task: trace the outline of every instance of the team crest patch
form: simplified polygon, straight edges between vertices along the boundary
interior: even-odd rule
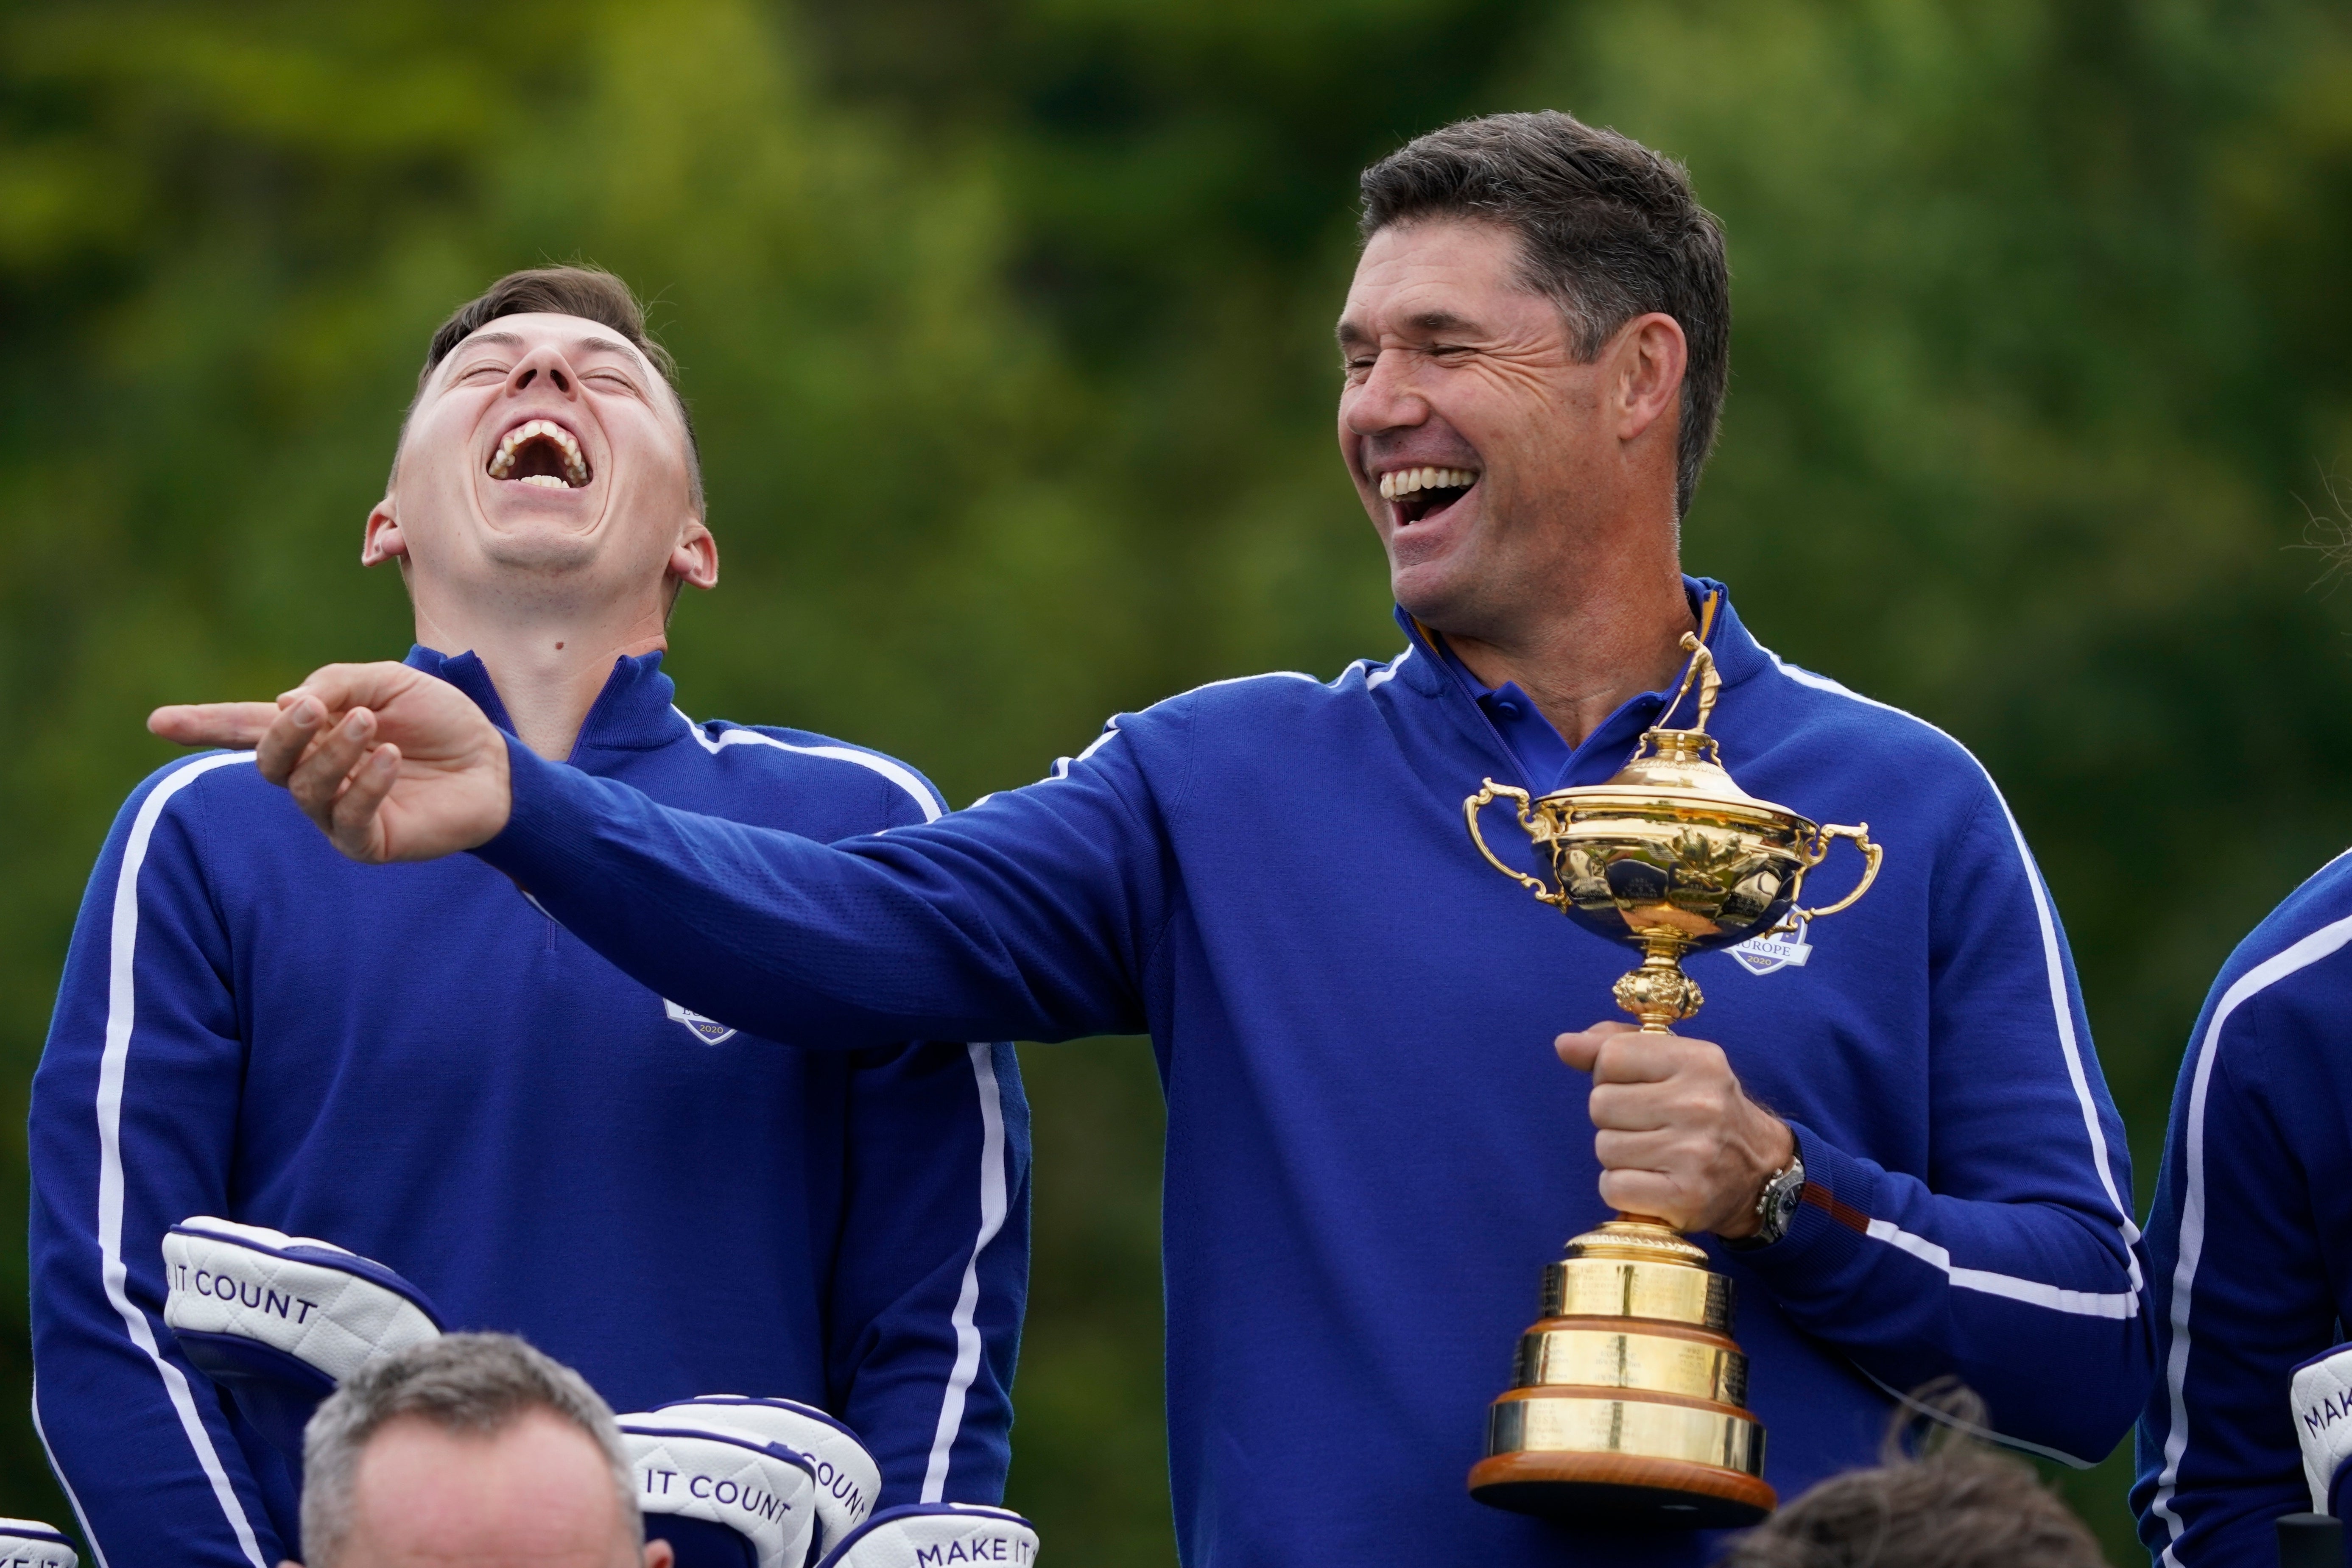
[[[663,1003],[667,1018],[684,1027],[705,1044],[715,1046],[734,1036],[738,1030],[664,998]]]
[[[1794,925],[1737,944],[1728,950],[1749,971],[1762,976],[1786,967],[1804,967],[1812,950],[1805,938],[1810,922],[1801,917]]]

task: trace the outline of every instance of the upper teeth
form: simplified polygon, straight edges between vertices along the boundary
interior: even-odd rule
[[[1473,471],[1429,466],[1388,472],[1381,476],[1379,492],[1383,498],[1395,499],[1420,490],[1448,487],[1466,487],[1475,483],[1476,476]]]
[[[520,482],[557,487],[585,486],[590,476],[576,439],[561,425],[544,419],[532,419],[516,427],[503,437],[488,467],[488,476],[495,479],[507,479],[512,473],[516,450],[534,437],[545,437],[553,443],[562,454],[566,473],[562,479],[551,475],[527,476]]]

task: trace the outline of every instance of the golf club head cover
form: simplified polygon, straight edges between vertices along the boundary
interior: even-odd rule
[[[343,1380],[374,1360],[438,1336],[443,1325],[423,1292],[386,1267],[327,1242],[199,1215],[173,1227],[162,1242],[168,1291],[164,1317],[188,1359],[233,1398],[239,1412],[299,1469],[303,1428],[320,1402]]]
[[[0,1568],[78,1568],[79,1557],[67,1536],[47,1524],[26,1520],[0,1518]]]
[[[2314,1511],[2343,1518],[2346,1498],[2347,1459],[2352,1458],[2352,1345],[2344,1345],[2303,1363],[2291,1374],[2291,1404]]]
[[[879,1494],[879,1468],[851,1428],[818,1407],[788,1399],[728,1396],[706,1396],[658,1406],[656,1415],[689,1415],[698,1422],[734,1427],[761,1440],[803,1454],[811,1463],[816,1487],[817,1534],[809,1552],[814,1563],[868,1517]]]
[[[621,1416],[618,1427],[636,1479],[646,1538],[669,1542],[679,1568],[803,1568],[816,1525],[814,1470],[804,1455],[673,1410]]]
[[[820,1568],[944,1568],[965,1564],[1029,1565],[1036,1562],[1038,1542],[1034,1529],[1027,1520],[1007,1510],[974,1504],[936,1503],[901,1506],[878,1512],[844,1540],[824,1560]]]

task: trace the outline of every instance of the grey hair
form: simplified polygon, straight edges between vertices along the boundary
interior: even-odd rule
[[[305,1431],[300,1524],[306,1562],[313,1568],[331,1568],[349,1542],[360,1459],[368,1443],[383,1426],[401,1416],[417,1416],[446,1432],[487,1437],[497,1435],[533,1410],[546,1410],[592,1437],[606,1459],[628,1532],[641,1544],[644,1533],[633,1474],[612,1410],[583,1377],[512,1334],[478,1333],[444,1335],[373,1363],[345,1382],[313,1415]]]
[[[1522,282],[1555,302],[1574,329],[1573,350],[1589,362],[1624,324],[1647,312],[1665,313],[1680,325],[1688,347],[1677,436],[1676,515],[1686,511],[1716,437],[1727,383],[1730,311],[1728,265],[1722,225],[1696,199],[1685,166],[1611,129],[1591,127],[1563,112],[1546,110],[1468,119],[1428,132],[1363,171],[1360,230],[1365,240],[1385,227],[1447,218],[1502,225],[1519,239]]]

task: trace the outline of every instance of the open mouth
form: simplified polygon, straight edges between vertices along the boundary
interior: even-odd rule
[[[1477,481],[1478,473],[1466,469],[1424,466],[1386,472],[1380,476],[1379,493],[1394,507],[1398,526],[1408,527],[1438,516],[1462,498]]]
[[[593,474],[574,436],[561,425],[546,419],[531,419],[506,434],[488,464],[487,475],[493,479],[550,488],[576,489],[589,485]]]

